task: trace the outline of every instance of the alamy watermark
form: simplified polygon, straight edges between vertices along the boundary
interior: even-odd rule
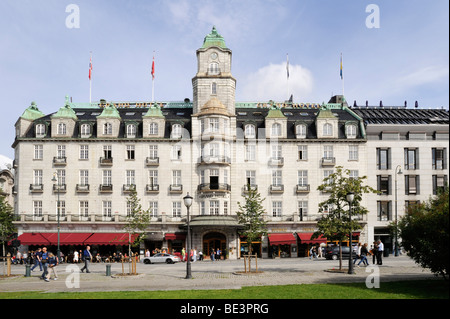
[[[76,28],[76,29],[80,28],[80,9],[78,5],[74,4],[70,4],[66,6],[65,12],[70,14],[66,17],[65,23],[66,27],[70,29]]]
[[[366,13],[370,13],[366,18],[365,23],[367,28],[371,29],[374,28],[380,28],[380,10],[378,5],[374,4],[370,4],[366,6]]]

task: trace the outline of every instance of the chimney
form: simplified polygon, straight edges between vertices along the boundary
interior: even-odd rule
[[[406,109],[407,107],[407,101],[405,99],[404,106]]]
[[[383,108],[383,104],[381,100],[380,101],[380,108]]]
[[[418,101],[416,99],[415,104],[415,108],[418,108]]]

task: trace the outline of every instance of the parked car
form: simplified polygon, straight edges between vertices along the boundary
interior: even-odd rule
[[[335,246],[331,247],[328,247],[326,250],[325,255],[326,259],[337,260],[339,259],[339,246]],[[342,246],[342,258],[348,260],[350,252],[350,251],[348,246]]]
[[[181,261],[179,257],[177,256],[165,253],[158,253],[150,257],[146,257],[143,259],[143,263],[146,264],[159,263],[163,263],[172,264],[176,262],[180,262]]]

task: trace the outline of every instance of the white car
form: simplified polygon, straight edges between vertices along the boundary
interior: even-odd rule
[[[143,259],[143,263],[146,264],[159,263],[163,263],[172,264],[176,262],[180,262],[181,261],[179,257],[174,255],[163,253],[159,253],[150,257],[146,257]]]

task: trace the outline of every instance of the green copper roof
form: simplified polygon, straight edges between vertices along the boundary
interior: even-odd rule
[[[113,103],[110,103],[110,104],[105,107],[104,106],[102,113],[96,118],[116,118],[121,119],[120,115],[117,109]]]
[[[78,118],[75,113],[75,112],[71,107],[69,102],[69,98],[70,97],[66,96],[65,105],[58,110],[58,112],[53,115],[52,114],[52,118],[71,118],[75,120],[79,119]]]
[[[42,117],[45,116],[37,107],[36,104],[37,103],[33,101],[29,107],[24,111],[21,117],[23,119],[29,120],[32,121]]]
[[[269,111],[266,117],[267,118],[286,118],[286,117],[283,113],[280,108],[276,106],[276,105],[273,101],[269,101],[269,103],[271,106]]]
[[[160,107],[155,103],[148,109],[148,110],[144,116],[142,117],[160,117],[164,118],[164,115],[163,115]]]
[[[317,118],[335,118],[337,117],[333,114],[331,109],[325,108],[321,108],[318,114]]]
[[[214,46],[225,49],[227,48],[223,37],[219,34],[218,33],[215,27],[216,26],[213,26],[211,33],[205,36],[202,48],[206,48]]]

